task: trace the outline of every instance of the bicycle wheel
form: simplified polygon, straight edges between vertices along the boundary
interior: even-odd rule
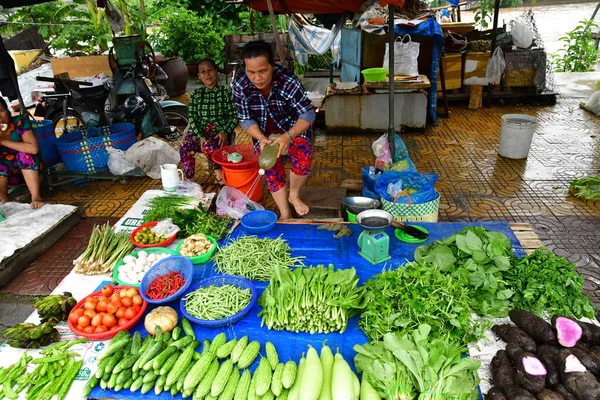
[[[159,137],[159,139],[166,141],[171,147],[178,151],[185,131],[189,124],[188,112],[188,108],[184,106],[178,106],[176,107],[171,107],[163,109],[163,113],[170,127],[175,129],[173,130],[173,134],[169,134],[168,137],[162,138]],[[155,117],[153,121],[153,125],[156,126],[159,124],[158,117]]]
[[[61,111],[55,114],[50,117],[55,130],[56,137],[59,137],[65,134],[80,130],[86,129],[86,126],[80,114],[75,111],[76,110],[68,109],[66,115]]]

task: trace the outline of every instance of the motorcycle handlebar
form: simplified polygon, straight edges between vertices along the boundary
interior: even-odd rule
[[[35,80],[39,81],[57,83],[64,82],[62,83],[67,83],[76,84],[82,86],[92,86],[94,85],[90,82],[79,81],[68,79],[52,78],[40,76],[37,76]]]

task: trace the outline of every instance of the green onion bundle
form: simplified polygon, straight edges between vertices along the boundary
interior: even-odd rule
[[[215,286],[211,286],[200,288],[188,294],[184,297],[185,309],[190,316],[203,320],[217,320],[230,317],[241,311],[250,304],[252,297],[250,289],[243,289],[230,285]]]
[[[75,272],[90,275],[104,274],[111,272],[119,260],[130,253],[135,248],[131,242],[127,233],[119,232],[118,234],[107,222],[105,225],[93,227],[88,246],[82,255],[73,262],[76,267]]]

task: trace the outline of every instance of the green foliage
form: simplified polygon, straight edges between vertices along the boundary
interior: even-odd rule
[[[213,58],[217,64],[222,64],[224,58],[223,53],[224,46],[223,37],[218,25],[215,25],[212,19],[208,17],[200,17],[194,12],[180,8],[177,12],[168,16],[161,26],[159,31],[154,30],[151,39],[156,49],[166,56],[177,56],[182,58],[188,62],[192,62],[207,57]]]
[[[600,27],[592,21],[585,20],[580,22],[573,30],[568,32],[562,37],[558,39],[563,42],[563,48],[556,53],[551,55],[554,70],[558,72],[587,72],[594,71],[595,67],[600,59],[600,52],[596,48],[595,43],[591,35],[591,29]]]
[[[569,194],[573,196],[585,199],[594,200],[600,200],[600,176],[587,176],[575,180],[571,182],[569,189]]]
[[[474,10],[474,19],[476,23],[480,25],[483,30],[488,29],[493,16],[494,0],[480,0],[479,4]]]

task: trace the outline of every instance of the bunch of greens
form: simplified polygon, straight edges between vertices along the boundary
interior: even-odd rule
[[[569,190],[569,194],[576,197],[585,199],[594,200],[600,200],[600,176],[588,176],[583,178],[575,179],[570,185]]]
[[[478,398],[476,372],[480,365],[478,361],[462,357],[462,348],[448,343],[443,340],[429,337],[432,328],[426,324],[422,324],[410,333],[387,333],[381,341],[362,346],[356,345],[353,349],[358,353],[354,361],[357,369],[378,392],[381,397],[397,400],[408,400],[414,398],[413,391],[419,393],[418,400],[473,400]]]
[[[144,223],[163,220],[169,218],[173,219],[177,211],[182,208],[194,208],[198,202],[197,199],[185,196],[177,195],[168,195],[166,196],[160,196],[153,198],[145,204],[150,208],[144,216]]]
[[[503,277],[503,273],[511,268],[511,262],[514,257],[510,241],[504,234],[497,232],[492,232],[480,227],[466,227],[460,232],[450,237],[429,246],[419,247],[415,252],[415,261],[425,267],[436,269],[455,278],[464,289],[466,295],[470,300],[472,310],[483,317],[506,317],[511,308],[511,299],[513,292]]]
[[[514,307],[527,310],[540,315],[547,311],[550,315],[558,314],[576,317],[578,319],[584,317],[594,318],[594,308],[588,297],[582,293],[583,285],[583,278],[575,271],[575,265],[563,258],[541,248],[531,254],[519,260],[510,271],[505,272],[505,276],[515,293],[513,300]]]
[[[371,278],[365,285],[365,308],[361,314],[359,326],[370,340],[381,340],[386,333],[408,329],[416,329],[421,322],[430,325],[433,337],[443,339],[449,343],[462,347],[483,337],[483,333],[488,324],[472,319],[472,311],[469,291],[464,290],[463,281],[438,269],[414,263],[408,263],[404,267],[386,271]]]
[[[355,315],[364,307],[363,300],[364,289],[358,287],[358,279],[355,268],[334,270],[334,265],[325,266],[321,265],[313,268],[298,268],[294,271],[285,268],[277,268],[269,284],[259,299],[259,303],[263,308],[258,315],[262,319],[261,326],[266,324],[269,329],[282,330],[290,330],[296,332],[304,331],[312,333],[327,333],[337,331],[344,332],[347,326],[348,320]]]

